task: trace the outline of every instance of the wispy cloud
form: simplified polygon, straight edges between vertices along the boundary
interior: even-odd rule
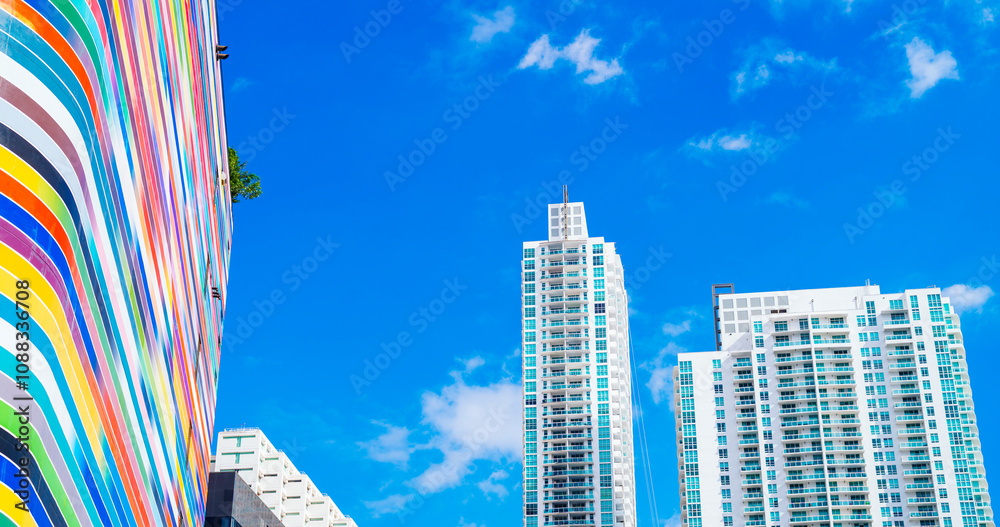
[[[480,481],[477,485],[483,492],[486,496],[495,495],[502,499],[508,495],[508,491],[506,487],[498,482],[508,479],[509,475],[505,470],[496,470],[486,480]]]
[[[905,46],[911,77],[907,84],[911,91],[911,98],[919,98],[928,90],[936,85],[941,79],[951,79],[958,80],[957,62],[948,50],[935,53],[932,47],[918,37],[915,38]]]
[[[386,432],[372,440],[364,442],[357,442],[358,446],[365,450],[370,459],[380,462],[391,463],[405,469],[409,461],[411,455],[416,449],[410,446],[409,437],[411,433],[409,429],[376,421],[372,422],[385,428]]]
[[[994,291],[987,285],[983,285],[976,287],[971,287],[965,284],[958,284],[942,289],[942,294],[950,299],[953,308],[959,313],[968,312],[981,312],[983,307],[988,300],[994,296]]]
[[[811,56],[805,52],[795,50],[776,40],[768,39],[746,50],[743,65],[731,75],[731,98],[737,100],[769,84],[777,79],[785,78],[794,82],[800,77],[807,75],[814,76],[818,74],[824,75],[829,72],[837,69],[836,59],[825,61]]]
[[[415,494],[399,494],[391,495],[381,500],[373,501],[364,501],[364,505],[371,511],[373,517],[377,518],[384,515],[397,513],[406,508],[407,504],[415,498]]]
[[[672,401],[673,392],[672,371],[678,354],[688,350],[672,342],[660,350],[655,358],[642,364],[641,367],[650,373],[650,378],[646,384],[652,395],[654,403],[658,404],[662,401]]]
[[[543,70],[551,69],[560,58],[576,64],[576,74],[590,72],[588,76],[584,78],[584,82],[591,85],[599,84],[624,73],[616,57],[610,61],[594,58],[594,52],[601,41],[591,36],[588,30],[583,30],[572,43],[563,48],[558,48],[551,45],[548,35],[543,35],[532,44],[518,65],[518,69],[524,69],[535,66]]]
[[[471,14],[476,22],[469,40],[479,43],[489,43],[497,33],[508,33],[515,23],[516,19],[514,8],[512,6],[508,6],[495,12],[492,17],[487,17],[476,14]]]
[[[677,324],[671,323],[669,322],[664,324],[662,328],[663,333],[672,337],[676,337],[682,334],[689,332],[691,328],[692,321],[689,319]]]
[[[769,138],[757,131],[761,127],[755,123],[748,129],[738,130],[720,129],[707,136],[690,138],[684,147],[690,154],[701,155],[715,153],[737,153],[759,145]]]
[[[662,520],[663,527],[682,527],[682,521],[680,512],[675,512],[672,516],[665,520]]]

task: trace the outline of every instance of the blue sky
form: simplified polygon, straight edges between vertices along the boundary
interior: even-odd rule
[[[1000,400],[986,385],[999,309],[992,292],[999,287],[996,146],[999,3],[995,0],[947,2],[739,1],[654,3],[573,1],[308,2],[279,9],[258,0],[222,0],[220,32],[232,55],[224,64],[229,142],[262,178],[264,196],[235,206],[235,231],[216,427],[257,426],[362,526],[500,527],[520,522],[519,265],[521,242],[546,235],[534,216],[569,183],[571,200],[586,202],[590,232],[617,242],[631,285],[632,330],[651,470],[637,472],[641,525],[675,525],[678,498],[669,372],[678,351],[713,348],[710,284],[735,281],[737,292],[858,285],[869,279],[889,292],[932,285],[950,288],[962,314],[988,472],[1000,451],[1000,426],[982,414]]]

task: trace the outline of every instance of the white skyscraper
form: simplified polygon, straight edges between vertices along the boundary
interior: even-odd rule
[[[943,526],[994,527],[959,319],[937,287],[881,295],[878,286],[844,288],[715,295],[719,351],[680,354],[674,375],[682,517],[685,526],[878,527]]]
[[[636,527],[628,311],[622,264],[614,245],[599,237],[589,237],[583,203],[561,203],[548,206],[548,241],[524,242],[522,267],[524,416],[524,527],[560,526],[564,525]]]
[[[275,514],[285,527],[358,527],[352,518],[343,514],[330,497],[320,492],[306,474],[298,471],[284,452],[275,448],[258,428],[242,428],[222,431],[218,437],[214,470],[222,472],[236,472]]]

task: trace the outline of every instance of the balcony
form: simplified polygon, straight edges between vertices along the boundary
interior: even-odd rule
[[[593,438],[592,434],[588,433],[565,433],[561,434],[553,434],[543,437],[543,440],[558,440],[565,439],[588,438]]]
[[[774,348],[811,348],[812,343],[808,341],[781,341],[774,343]]]
[[[837,346],[850,345],[850,338],[833,338],[831,339],[824,339],[814,340],[812,343],[813,345],[818,347]]]
[[[800,355],[802,356],[783,357],[775,359],[775,363],[781,364],[782,363],[805,362],[809,362],[813,360],[812,355]]]
[[[594,482],[576,481],[569,481],[571,482],[557,483],[551,483],[542,487],[542,488],[546,489],[565,488],[594,488]]]
[[[812,434],[788,435],[782,436],[781,441],[784,442],[790,442],[806,440],[811,439],[819,439],[823,437],[820,433],[814,433]]]
[[[924,435],[927,431],[923,428],[902,428],[898,431],[898,435]]]
[[[560,396],[555,396],[545,399],[540,403],[544,406],[558,404],[562,404],[568,402],[577,402],[584,401],[590,399],[585,399],[583,395],[572,395],[568,396],[562,395],[558,395]]]
[[[808,420],[782,421],[779,426],[783,429],[787,429],[804,427],[811,426],[817,426],[820,424],[820,420],[816,419],[812,419]]]
[[[579,272],[574,272],[564,273],[560,272],[556,273],[543,274],[540,278],[540,280],[546,281],[555,279],[574,278],[582,277],[583,275]]]
[[[544,511],[544,514],[561,514],[577,512],[594,512],[594,508],[591,506],[586,506],[582,507],[564,507],[548,509]]]
[[[593,471],[589,470],[556,470],[552,471],[543,472],[543,477],[565,477],[575,475],[593,475]]]
[[[549,316],[571,314],[580,314],[588,312],[585,305],[583,309],[579,308],[557,308],[543,309],[542,316]]]
[[[576,494],[558,494],[544,497],[544,501],[548,502],[551,501],[573,501],[594,500],[594,494],[590,493],[578,493]]]
[[[813,325],[812,329],[817,331],[834,330],[844,330],[848,329],[848,324],[829,324],[827,325]]]
[[[570,446],[563,446],[544,448],[542,452],[552,452],[575,451],[589,451],[595,449],[589,446],[583,445],[572,445]]]
[[[544,304],[548,304],[570,302],[582,302],[587,300],[580,295],[561,295],[559,296],[550,296],[541,301]]]
[[[591,414],[591,412],[582,408],[575,408],[568,410],[556,410],[549,412],[543,412],[542,417],[558,416],[563,415],[587,415]]]
[[[589,427],[593,426],[591,421],[572,421],[570,422],[563,422],[547,423],[542,426],[546,429],[557,428],[580,428]]]
[[[800,375],[811,375],[815,374],[813,368],[803,368],[801,369],[795,369],[777,370],[774,374],[778,377],[784,377]]]
[[[910,325],[911,321],[908,319],[891,319],[893,320],[888,320],[883,323],[884,326],[903,326]]]
[[[576,351],[580,351],[584,350],[584,347],[580,345],[561,345],[557,346],[553,345],[543,349],[541,354],[546,354],[556,352]]]
[[[867,479],[867,475],[863,472],[857,471],[850,471],[846,472],[830,473],[829,476],[830,479]]]

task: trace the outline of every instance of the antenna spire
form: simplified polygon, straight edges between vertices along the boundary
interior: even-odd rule
[[[564,185],[563,188],[564,205],[569,203],[568,202],[568,185]]]

